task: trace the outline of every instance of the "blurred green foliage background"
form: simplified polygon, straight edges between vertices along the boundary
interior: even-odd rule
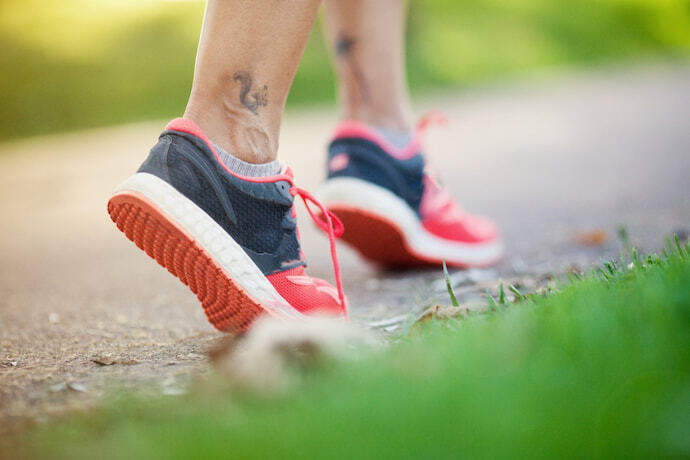
[[[183,111],[191,84],[195,52],[204,6],[202,1],[124,0],[0,0],[0,140],[88,127],[177,116]],[[413,0],[411,4],[407,60],[409,81],[413,91],[462,86],[554,68],[663,57],[686,59],[690,54],[690,0]],[[334,101],[334,84],[327,51],[318,27],[312,35],[288,102],[290,106]]]

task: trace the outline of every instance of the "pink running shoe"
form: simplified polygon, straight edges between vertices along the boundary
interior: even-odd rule
[[[210,322],[218,329],[231,332],[245,331],[261,313],[285,319],[304,319],[303,314],[322,313],[347,316],[347,303],[343,292],[334,239],[343,233],[342,223],[310,194],[294,184],[292,173],[288,167],[272,177],[243,177],[229,170],[220,160],[217,152],[198,126],[191,120],[180,118],[170,122],[138,171],[118,186],[108,203],[108,213],[119,229],[140,248],[188,286],[197,296]],[[306,263],[300,247],[294,204],[295,196],[301,197],[317,224],[329,235],[335,275],[336,288],[323,280],[308,276],[305,272]],[[309,207],[310,202],[319,208],[322,215],[318,216]]]
[[[402,149],[394,147],[372,128],[358,121],[345,121],[338,125],[329,147],[328,177],[319,194],[323,202],[346,225],[343,239],[360,252],[366,259],[389,267],[403,267],[438,264],[445,260],[448,265],[459,267],[480,267],[492,265],[502,257],[503,247],[496,223],[486,218],[473,215],[463,210],[440,184],[425,164],[421,146],[421,135],[430,122],[445,122],[445,118],[435,113],[421,119],[411,144]]]

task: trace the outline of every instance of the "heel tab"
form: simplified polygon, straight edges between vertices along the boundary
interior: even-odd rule
[[[183,132],[194,135],[202,139],[208,144],[210,144],[209,140],[198,125],[190,119],[180,117],[172,120],[166,125],[165,130],[170,130]]]
[[[223,164],[217,151],[212,143],[199,126],[195,122],[190,119],[181,117],[172,120],[166,125],[165,130],[168,131],[175,131],[189,134],[198,138],[206,144],[220,165],[221,164],[227,171],[227,167]]]
[[[343,120],[337,124],[332,134],[331,139],[336,140],[340,138],[357,137],[376,137],[377,135],[374,130],[364,123],[356,120]]]
[[[334,131],[331,143],[341,139],[362,139],[373,143],[377,145],[385,152],[392,157],[399,160],[406,160],[420,153],[422,149],[419,137],[415,134],[412,140],[406,147],[400,148],[394,146],[390,143],[380,134],[370,126],[364,123],[354,120],[346,120],[339,123],[336,127]]]

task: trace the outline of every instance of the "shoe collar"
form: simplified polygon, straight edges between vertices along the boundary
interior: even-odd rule
[[[393,157],[400,160],[406,160],[418,154],[422,151],[422,147],[424,135],[429,126],[436,124],[442,125],[447,123],[447,117],[439,111],[430,111],[422,117],[416,125],[412,140],[407,146],[400,148],[393,145],[389,142],[379,133],[372,126],[356,120],[344,120],[337,125],[332,136],[332,141],[347,138],[358,138],[367,140],[376,144]]]
[[[280,173],[270,176],[260,177],[242,176],[231,170],[222,162],[218,153],[211,142],[199,126],[193,120],[186,118],[175,118],[166,125],[165,130],[177,131],[193,135],[203,141],[206,145],[213,153],[215,158],[228,174],[246,181],[260,183],[265,183],[283,181],[287,181],[292,187],[294,184],[294,175],[291,169],[286,165],[282,165]]]

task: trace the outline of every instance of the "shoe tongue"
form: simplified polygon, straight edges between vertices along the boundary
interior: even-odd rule
[[[286,165],[283,165],[281,169],[281,174],[289,177],[292,179],[294,179],[294,174],[292,168]]]

